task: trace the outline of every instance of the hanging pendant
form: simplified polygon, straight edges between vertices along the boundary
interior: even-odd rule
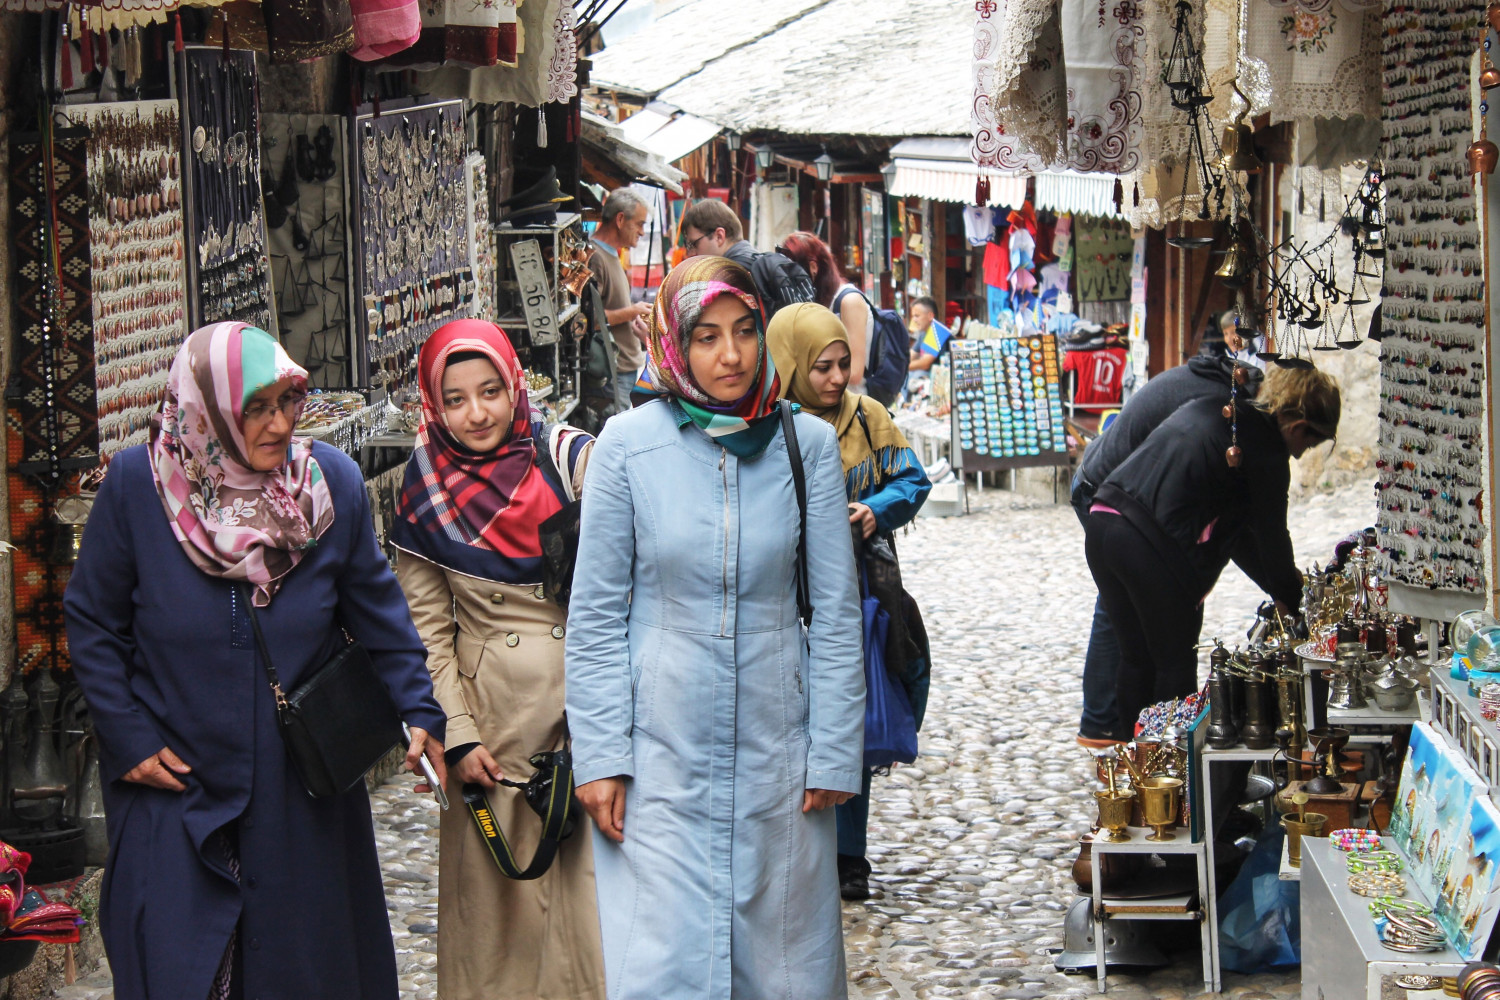
[[[1227,420],[1232,420],[1235,414],[1233,403],[1226,403],[1222,409],[1222,415]]]
[[[1226,460],[1229,467],[1236,468],[1240,466],[1242,455],[1241,449],[1236,445],[1231,445],[1226,452]]]

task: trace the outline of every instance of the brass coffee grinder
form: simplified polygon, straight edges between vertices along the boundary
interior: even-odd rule
[[[1342,792],[1340,765],[1341,750],[1348,743],[1350,735],[1348,730],[1336,727],[1320,727],[1308,731],[1308,736],[1314,743],[1314,769],[1317,775],[1303,785],[1304,790],[1311,795],[1338,795]]]

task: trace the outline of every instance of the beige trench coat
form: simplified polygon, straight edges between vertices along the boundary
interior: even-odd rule
[[[575,833],[562,844],[550,869],[538,880],[522,882],[505,878],[495,865],[460,795],[461,786],[454,776],[447,789],[453,806],[441,815],[437,984],[440,1000],[603,1000],[604,982],[589,819],[581,815]],[[536,752],[560,747],[564,732],[564,612],[538,588],[507,585],[458,574],[408,552],[399,553],[397,574],[424,642],[437,698],[448,715],[447,746],[478,742],[487,747],[507,779],[523,781],[534,772],[527,759]],[[540,838],[541,822],[516,790],[498,786],[489,796],[495,814],[522,864],[530,860]]]

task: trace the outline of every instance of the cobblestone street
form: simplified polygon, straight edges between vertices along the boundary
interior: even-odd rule
[[[1079,708],[1079,675],[1094,591],[1082,554],[1082,534],[1071,509],[987,490],[967,518],[924,519],[900,542],[907,585],[922,605],[933,644],[935,679],[918,762],[876,782],[870,848],[878,893],[870,903],[844,905],[851,997],[1077,998],[1095,995],[1092,976],[1058,974],[1052,956],[1063,945],[1063,916],[1076,895],[1068,872],[1078,838],[1087,832],[1094,815],[1088,759],[1073,741]],[[437,806],[410,791],[411,779],[402,776],[377,789],[373,802],[404,998],[435,998]],[[1360,525],[1347,512],[1367,509],[1367,485],[1293,502],[1293,536],[1300,564],[1326,560],[1335,541]],[[1171,967],[1140,978],[1113,974],[1109,996],[1127,1000],[1192,996],[1203,990],[1198,955],[1192,950]],[[1231,566],[1208,603],[1205,634],[1240,637],[1261,596],[1243,575]],[[1298,973],[1255,975],[1224,974],[1224,994],[1249,1000],[1298,996]],[[107,998],[94,979],[92,989],[69,991],[73,997]]]

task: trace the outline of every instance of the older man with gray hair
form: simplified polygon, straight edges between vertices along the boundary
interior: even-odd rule
[[[594,232],[595,253],[590,258],[589,265],[595,276],[605,307],[605,316],[616,346],[616,401],[620,410],[630,409],[630,391],[644,362],[644,343],[650,306],[632,301],[630,280],[621,260],[621,251],[633,247],[639,239],[646,223],[648,212],[647,205],[641,197],[626,188],[620,188],[611,192],[604,201],[601,222]]]

